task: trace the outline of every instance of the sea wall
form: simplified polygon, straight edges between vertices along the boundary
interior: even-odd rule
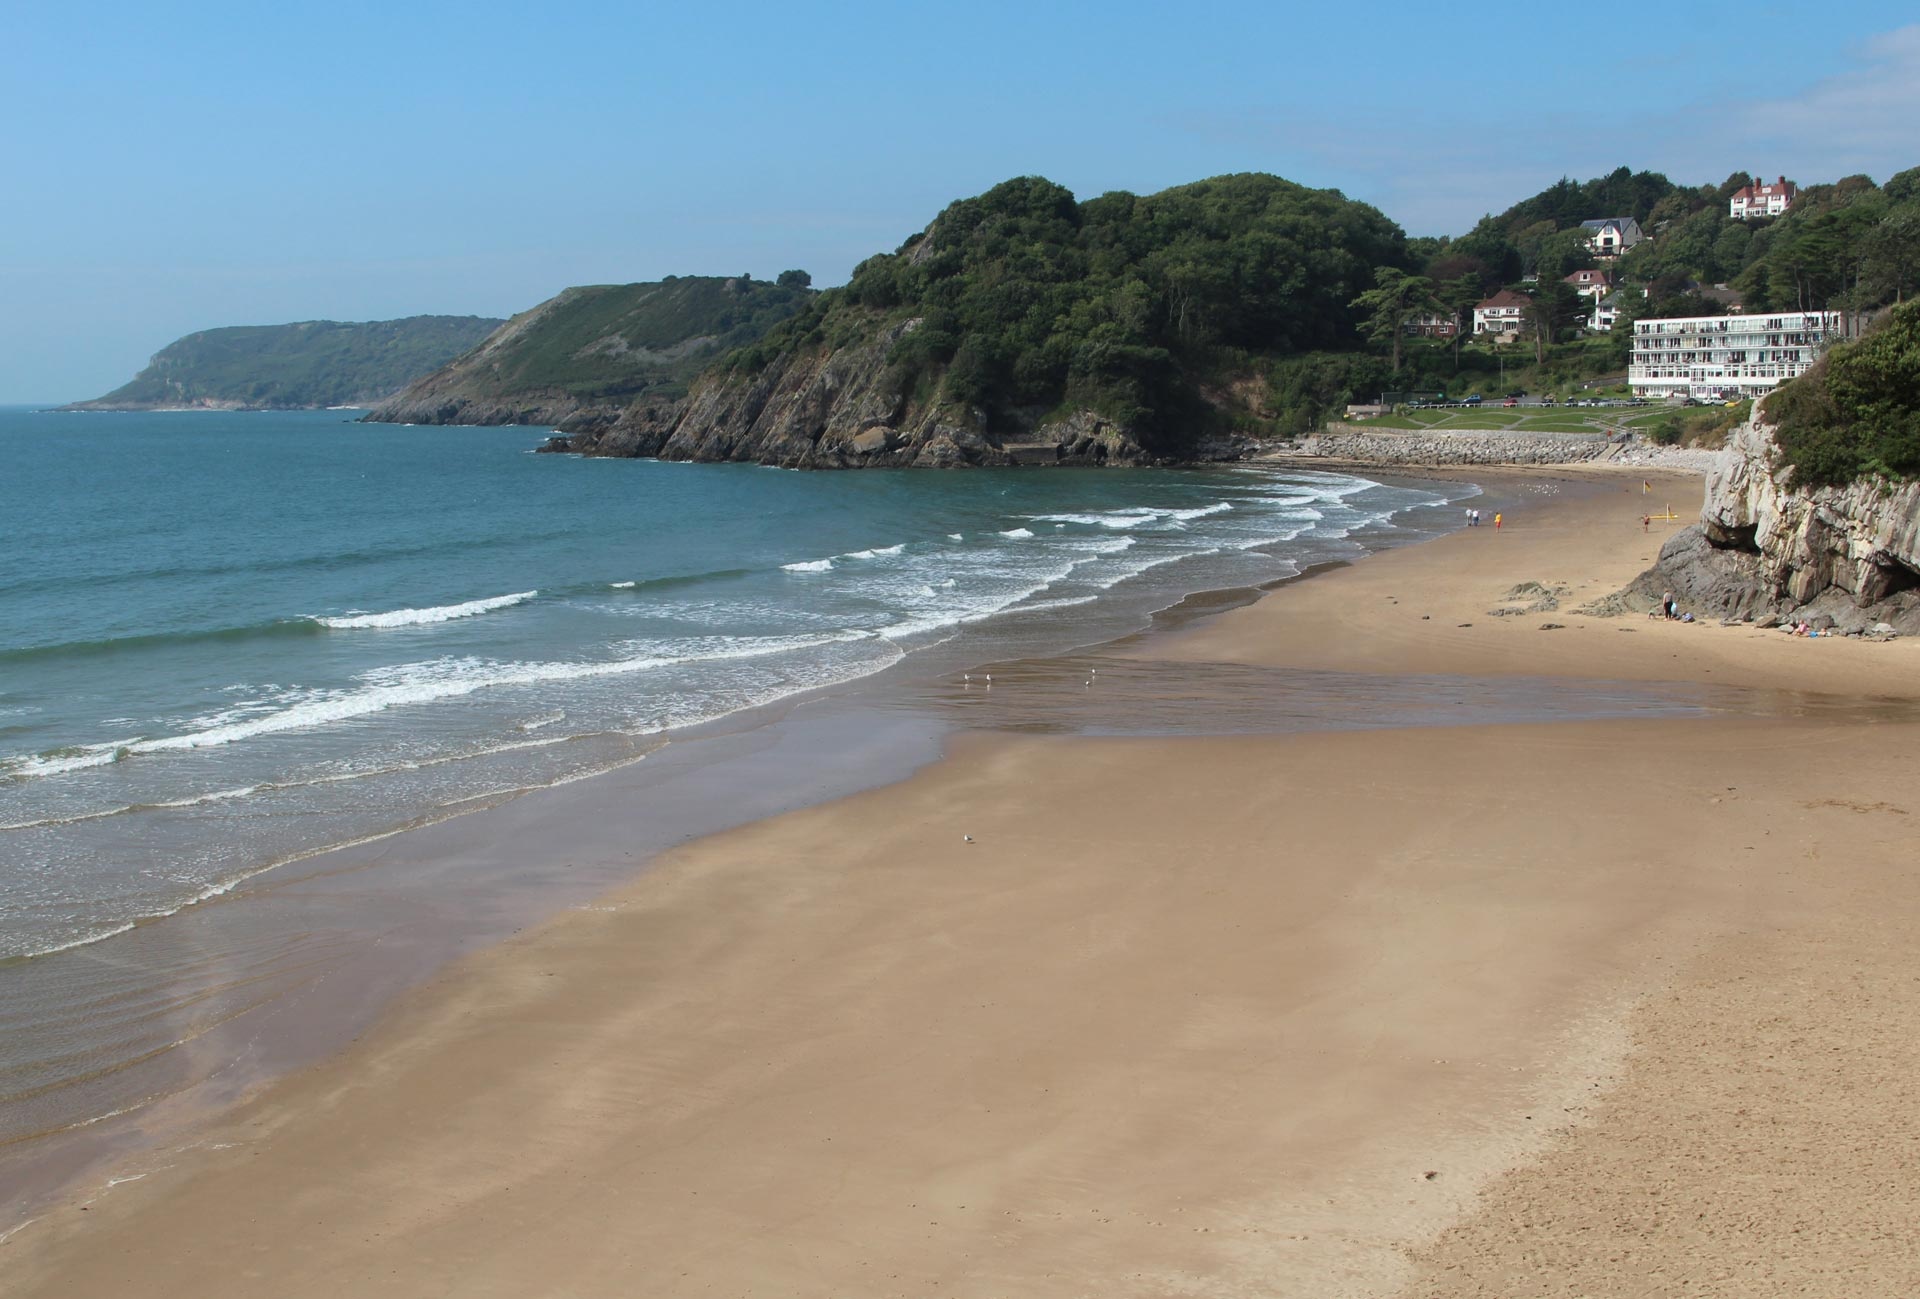
[[[1383,464],[1418,465],[1493,465],[1574,463],[1596,459],[1606,454],[1610,445],[1605,436],[1582,434],[1515,433],[1492,431],[1443,431],[1341,430],[1311,435],[1303,440],[1297,453]]]

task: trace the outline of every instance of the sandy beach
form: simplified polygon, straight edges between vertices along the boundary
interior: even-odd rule
[[[448,967],[344,1052],[267,1087],[183,1145],[147,1153],[0,1243],[0,1293],[12,1296],[804,1296],[1913,1294],[1919,1291],[1920,1005],[1912,777],[1920,751],[1920,647],[1576,612],[1647,567],[1666,533],[1641,526],[1649,501],[1696,513],[1699,479],[1600,469],[1475,472],[1504,519],[1284,586],[1256,603],[1104,651],[1180,692],[1225,689],[1201,664],[1375,675],[1682,683],[1739,698],[1690,716],[1306,733],[1103,737],[980,731],[902,782],[673,848],[636,882]]]

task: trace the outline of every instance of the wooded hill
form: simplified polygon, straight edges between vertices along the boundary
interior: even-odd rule
[[[1015,434],[1073,410],[1098,411],[1169,454],[1222,418],[1265,427],[1279,414],[1293,427],[1304,427],[1331,393],[1293,393],[1318,353],[1349,351],[1357,342],[1354,298],[1372,283],[1375,266],[1406,266],[1407,244],[1400,229],[1372,207],[1264,174],[1222,176],[1143,197],[1117,191],[1084,201],[1042,177],[1017,178],[947,207],[922,234],[859,265],[847,286],[822,293],[799,314],[723,363],[734,374],[752,374],[788,353],[857,347],[910,320],[886,355],[895,388],[913,407],[943,407],[952,420],[995,434]],[[1249,384],[1244,399],[1208,388]]]

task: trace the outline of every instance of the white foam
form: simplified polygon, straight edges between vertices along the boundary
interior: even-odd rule
[[[128,804],[64,817],[57,816],[0,825],[0,831],[18,830],[99,820],[139,811],[181,809],[240,798],[256,793],[261,788],[257,784],[220,790],[204,794],[149,803]]]
[[[42,777],[113,764],[128,756],[132,746],[140,742],[140,736],[91,745],[72,746],[43,755],[15,756],[0,764],[0,772],[13,777]]]
[[[783,570],[791,572],[820,572],[832,570],[835,561],[829,558],[819,560],[790,563],[782,566]]]
[[[905,542],[888,547],[868,549],[859,551],[851,552],[836,558],[842,558],[858,560],[867,560],[880,557],[898,555],[905,551]]]
[[[1013,529],[1001,531],[998,535],[1013,539],[1029,539],[1035,535],[1032,531],[1023,527],[1017,527]]]
[[[538,590],[480,599],[453,605],[415,609],[407,608],[381,613],[354,613],[338,616],[310,616],[311,621],[335,630],[380,629],[435,624],[468,617],[520,604],[536,598]]]
[[[103,761],[216,747],[259,737],[335,724],[401,707],[432,703],[489,689],[624,675],[687,663],[758,657],[873,636],[866,631],[843,631],[825,635],[763,638],[715,637],[689,643],[691,652],[637,655],[609,660],[578,662],[498,662],[474,658],[446,659],[371,670],[361,675],[362,688],[343,691],[320,691],[291,695],[291,704],[217,725],[177,735],[125,742]],[[22,765],[17,773],[35,775],[55,774],[56,768],[30,770]]]
[[[611,589],[631,589],[636,586],[636,582],[631,580],[608,583]]]
[[[1131,507],[1109,511],[1047,514],[1032,516],[1033,521],[1065,525],[1096,526],[1114,530],[1146,528],[1176,528],[1186,521],[1228,512],[1235,508],[1231,502],[1222,501],[1207,506],[1186,508]]]
[[[947,535],[949,540],[958,542],[964,540],[964,534],[960,533],[951,533]]]

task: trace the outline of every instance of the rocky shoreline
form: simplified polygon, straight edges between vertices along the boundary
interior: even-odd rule
[[[1740,427],[1708,473],[1702,521],[1683,530],[1663,545],[1657,564],[1620,596],[1650,607],[1669,589],[1691,610],[1725,618],[1849,634],[1920,634],[1920,481],[1897,484],[1868,477],[1844,487],[1790,489],[1769,428],[1757,421]]]
[[[1396,466],[1530,465],[1581,463],[1608,457],[1619,446],[1602,433],[1539,433],[1337,430],[1308,436],[1300,442],[1297,454]]]

